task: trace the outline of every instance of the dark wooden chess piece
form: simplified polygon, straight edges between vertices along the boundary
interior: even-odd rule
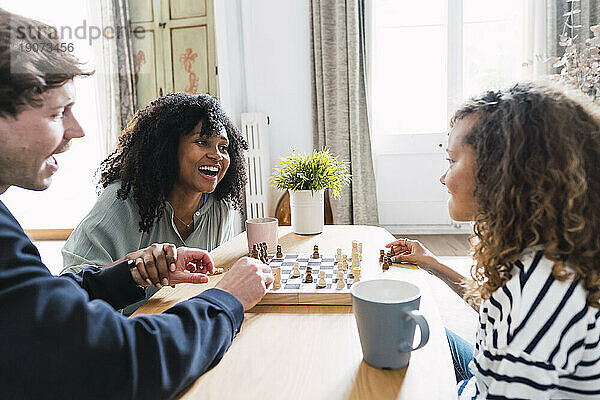
[[[394,247],[393,244],[390,248],[390,250],[388,254],[388,255],[390,258],[391,260],[391,256],[392,258],[395,254]]]
[[[318,249],[318,245],[314,245],[314,250],[312,258],[316,259],[320,257]]]
[[[277,247],[276,258],[281,259],[279,258],[283,258],[282,250],[281,245],[277,245]]]
[[[384,271],[385,271],[389,270],[390,266],[390,259],[388,255],[385,255],[383,260],[382,269]]]
[[[306,267],[305,283],[312,283],[313,281],[312,272],[312,268],[309,266]]]

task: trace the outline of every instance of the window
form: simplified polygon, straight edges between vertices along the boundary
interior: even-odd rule
[[[95,202],[96,198],[93,174],[106,154],[104,142],[101,136],[102,131],[97,97],[98,73],[88,78],[76,79],[76,102],[73,111],[86,133],[84,138],[72,140],[71,150],[56,156],[59,164],[59,171],[54,175],[52,185],[46,191],[36,192],[12,187],[0,198],[15,215],[25,229],[46,229],[73,228],[79,223]],[[70,26],[73,30],[84,25],[89,27],[87,2],[79,0],[56,0],[47,2],[31,0],[10,0],[3,6],[6,10],[39,20],[55,27]],[[73,42],[75,57],[86,63],[86,67],[94,69],[94,54],[92,46],[95,42],[89,40],[89,35],[84,39],[77,39],[74,33],[72,39],[63,36],[63,42]]]
[[[521,79],[522,62],[527,46],[523,23],[526,5],[531,1],[513,0],[371,0],[367,11],[368,41],[369,100],[372,126],[372,141],[377,188],[380,224],[394,233],[442,233],[469,229],[464,226],[452,224],[447,211],[448,194],[438,179],[447,167],[444,155],[450,116],[465,99],[486,89],[504,87]]]
[[[523,38],[522,25],[523,5],[521,0],[422,0],[417,2],[393,0],[373,0],[371,42],[371,99],[374,133],[399,134],[437,133],[446,131],[449,115],[466,97],[476,94],[485,89],[500,87],[519,80],[520,76]]]

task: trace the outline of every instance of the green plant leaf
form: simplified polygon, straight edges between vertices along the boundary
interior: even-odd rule
[[[334,198],[339,198],[341,187],[349,184],[351,177],[349,173],[348,162],[340,160],[326,149],[319,151],[314,151],[312,155],[298,154],[295,150],[292,155],[288,157],[282,157],[274,169],[273,174],[270,178],[272,186],[282,190],[313,190],[330,189]]]

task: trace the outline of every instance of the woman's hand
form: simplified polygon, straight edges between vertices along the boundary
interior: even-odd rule
[[[387,249],[394,245],[394,254],[391,258],[391,262],[403,262],[415,264],[429,272],[439,264],[435,255],[431,252],[417,240],[411,240],[404,238],[384,245]]]
[[[169,275],[169,284],[173,285],[181,283],[189,283],[198,284],[207,283],[209,279],[208,274],[213,273],[214,267],[214,263],[212,258],[209,253],[203,250],[195,248],[180,247],[176,249],[176,258],[175,268],[170,270]]]

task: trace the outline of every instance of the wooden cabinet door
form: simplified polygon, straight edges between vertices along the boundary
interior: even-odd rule
[[[208,93],[217,97],[216,63],[214,29],[213,4],[212,0],[128,0],[130,9],[131,30],[143,28],[143,34],[132,34],[137,95],[137,108],[143,108],[152,100],[162,95],[173,92]]]
[[[171,0],[165,13],[169,15],[169,20],[165,37],[165,62],[173,66],[166,71],[166,80],[167,90],[171,92],[208,93],[217,97],[214,29],[213,4],[212,0]]]

